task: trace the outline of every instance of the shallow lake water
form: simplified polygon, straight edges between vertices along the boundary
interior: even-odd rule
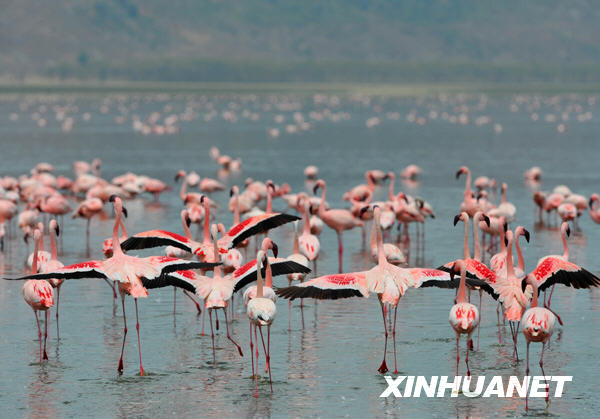
[[[523,171],[536,164],[544,170],[541,189],[547,191],[562,183],[586,197],[599,191],[598,98],[585,96],[537,97],[532,96],[407,98],[400,99],[318,96],[253,96],[117,95],[101,96],[4,97],[0,102],[0,135],[2,146],[1,175],[21,175],[42,160],[54,164],[57,173],[72,176],[71,165],[74,160],[102,159],[102,176],[107,179],[129,171],[161,179],[175,188],[161,196],[159,205],[146,195],[127,201],[129,233],[158,228],[181,232],[179,186],[172,179],[179,168],[217,179],[218,166],[209,158],[209,148],[215,144],[223,153],[243,159],[242,172],[221,177],[226,186],[242,185],[247,177],[289,184],[294,192],[307,189],[302,171],[309,164],[317,165],[328,186],[327,198],[332,207],[347,206],[341,194],[363,181],[367,169],[399,171],[412,162],[424,169],[419,184],[397,184],[395,189],[423,197],[435,210],[436,218],[427,220],[425,249],[418,252],[413,243],[409,265],[435,267],[462,256],[462,226],[451,226],[463,197],[464,179],[453,178],[460,165],[468,165],[475,177],[483,174],[509,184],[507,199],[517,206],[517,222],[532,232],[532,243],[523,245],[527,270],[532,270],[541,255],[563,253],[558,230],[537,225],[531,187],[524,183]],[[51,315],[48,361],[39,366],[37,334],[31,308],[23,301],[20,282],[0,281],[0,404],[3,417],[62,417],[335,416],[367,417],[376,416],[525,416],[524,398],[378,398],[387,385],[379,372],[384,340],[378,298],[321,301],[306,300],[302,318],[298,300],[292,306],[292,331],[288,331],[288,301],[280,299],[271,338],[273,395],[263,373],[255,400],[249,355],[248,323],[241,298],[235,298],[232,331],[246,353],[241,358],[220,327],[216,337],[216,365],[213,361],[210,334],[201,335],[202,318],[179,291],[175,316],[172,289],[154,289],[139,305],[144,366],[149,376],[139,377],[133,300],[126,299],[129,327],[123,376],[116,372],[123,330],[121,309],[103,280],[68,280],[61,292],[60,340],[56,339],[54,310]],[[574,376],[561,399],[551,398],[549,415],[577,417],[596,416],[600,406],[595,390],[600,369],[595,348],[600,347],[600,290],[577,290],[558,285],[552,303],[564,322],[545,353],[546,374]],[[455,296],[451,290],[410,288],[399,304],[397,334],[398,367],[401,375],[454,375],[456,363],[455,337],[447,318]],[[498,345],[495,304],[484,296],[480,350],[469,355],[472,375],[525,376],[525,361],[513,364],[509,325],[501,327],[503,343]],[[85,220],[65,218],[60,259],[65,264],[102,257],[101,244],[110,234],[114,217],[108,204],[104,215],[92,221],[89,255],[85,242]],[[572,261],[599,273],[600,230],[585,211],[569,241]],[[30,247],[26,248],[20,231],[14,232],[0,258],[3,277],[21,276]],[[179,132],[166,135],[144,135],[133,130],[132,115],[144,121],[154,112],[179,115]],[[348,272],[372,267],[358,229],[344,233],[344,267]],[[320,236],[322,248],[317,275],[337,272],[337,243],[335,234],[326,227]],[[270,232],[284,256],[292,252],[292,229],[288,224]],[[220,205],[216,218],[229,227],[233,216],[225,209],[229,196],[226,190],[211,195]],[[529,415],[546,415],[543,398],[531,400]],[[74,120],[72,130],[65,130],[55,116],[61,109]],[[532,375],[539,375],[539,345],[532,345]],[[292,212],[281,199],[274,200],[274,209]],[[525,341],[520,335],[519,352],[525,357]],[[270,128],[280,128],[278,138],[267,135]],[[375,193],[382,198],[387,195],[387,184]],[[286,278],[275,278],[275,286],[286,286]],[[162,248],[138,253],[162,255]],[[461,375],[465,342],[461,339]],[[392,353],[388,351],[388,366],[394,365]]]

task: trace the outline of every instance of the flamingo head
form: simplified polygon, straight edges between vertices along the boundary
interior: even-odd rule
[[[325,187],[325,183],[322,179],[318,179],[313,188],[313,192],[315,195],[320,187]]]
[[[60,234],[60,230],[57,222],[55,219],[51,219],[49,223],[49,228],[50,230],[54,230],[56,234],[56,236],[59,236]]]
[[[113,203],[116,212],[119,208],[121,210],[125,218],[127,218],[128,214],[127,209],[123,206],[121,198],[115,194],[114,194],[110,196],[109,201],[109,202]]]
[[[177,181],[178,183],[179,179],[184,178],[186,176],[186,172],[182,170],[179,170],[175,176],[174,180],[175,180],[176,183]]]
[[[239,193],[239,189],[235,184],[230,190],[230,197],[231,197],[235,194]]]
[[[456,173],[455,177],[457,178],[455,179],[459,179],[459,178],[462,174],[466,174],[469,173],[469,169],[465,166],[462,166]]]
[[[263,241],[261,245],[261,250],[266,254],[269,249],[271,249],[273,253],[274,257],[278,257],[278,247],[275,242],[271,239],[267,237]]]
[[[453,223],[455,227],[459,221],[468,222],[469,217],[467,213],[465,212],[461,212],[461,213],[455,216],[454,219]]]

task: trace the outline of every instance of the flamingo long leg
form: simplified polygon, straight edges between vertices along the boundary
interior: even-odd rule
[[[270,325],[268,325],[267,328],[268,339],[267,340],[267,356],[270,362]],[[270,363],[269,361],[269,377],[271,392],[273,393],[272,379]]]
[[[212,310],[210,309],[208,309],[209,313],[209,321],[211,329],[212,348],[213,354],[213,363],[216,363],[216,356],[215,349],[214,336],[212,320]]]
[[[384,325],[385,338],[384,351],[383,361],[378,370],[382,374],[388,371],[389,371],[387,366],[386,363],[386,356],[387,348],[388,334],[386,318],[384,306],[380,299],[381,311],[382,309],[382,314]]]
[[[45,323],[44,338],[43,357],[44,360],[48,360],[46,349],[48,334],[48,326],[50,315],[50,314],[49,310],[45,310]]]
[[[264,352],[267,360],[266,365],[266,371],[264,372],[269,372],[271,388],[271,392],[273,391],[272,388],[272,384],[270,372],[269,355],[268,351],[265,345],[264,339],[262,331],[262,326],[259,325],[259,330],[263,347]]]
[[[124,332],[122,346],[121,354],[118,366],[118,372],[122,374],[123,368],[123,359],[124,349],[127,333],[127,327],[125,310],[124,295],[121,295],[122,303],[123,314],[124,326]]]
[[[338,249],[339,269],[340,275],[343,271],[343,245],[342,234],[341,232],[337,232],[338,240]]]
[[[529,355],[530,343],[528,340],[527,342],[526,357],[527,361],[526,372],[526,377],[529,377],[529,371],[530,373],[529,364]],[[526,410],[528,410],[528,392],[526,392]]]
[[[56,314],[57,332],[57,340],[61,339],[60,338],[59,333],[59,311],[60,293],[60,289],[62,284],[61,284],[57,286],[57,295]]]
[[[205,316],[207,310],[205,306],[205,310],[202,313],[202,321],[201,336],[204,336],[204,332]],[[212,328],[212,323],[211,326]]]
[[[112,282],[106,278],[104,278],[104,279],[108,286],[112,289],[113,293],[113,299],[116,299],[117,297],[116,291],[115,288],[115,284],[114,282],[110,283]]]
[[[459,372],[459,358],[460,360],[459,353],[459,336],[457,333],[456,342],[456,350],[457,355],[456,360],[457,360],[456,369],[456,376],[458,376]],[[468,353],[468,349],[467,347],[467,351]]]
[[[259,352],[258,350],[257,331],[257,325],[254,325],[254,331],[256,346],[256,372],[254,376],[255,386],[255,398],[259,397],[258,396],[257,384],[258,382],[258,356]]]
[[[543,358],[545,346],[545,342],[542,342],[543,346],[542,347],[541,355],[539,364],[542,372],[542,374],[544,377],[545,384],[546,402],[548,406],[549,400],[549,385],[545,378],[545,374],[543,366]]]
[[[477,341],[477,353],[479,350],[480,330],[481,326],[482,308],[482,289],[479,289],[479,313],[480,317],[478,326]]]
[[[467,346],[465,362],[466,362],[467,372],[467,376],[470,376],[469,359],[469,347]]]
[[[252,378],[253,380],[255,376],[254,363],[254,353],[253,349],[254,345],[253,346],[252,331],[252,321],[249,321],[250,342],[250,346],[251,352],[250,351],[251,356],[252,370]]]
[[[39,350],[39,353],[40,363],[42,363],[42,335],[41,328],[40,328],[38,315],[36,310],[33,310],[36,321],[36,322],[38,329]]]
[[[175,287],[173,287],[174,294],[173,307],[173,315],[177,314],[176,313],[176,300],[177,288]]]
[[[183,290],[184,294],[185,295],[195,304],[198,314],[202,313],[202,310],[199,304],[194,297],[194,294],[192,294],[188,291],[187,290]]]
[[[140,364],[140,375],[143,376],[145,375],[145,372],[143,368],[141,350],[141,345],[139,321],[138,312],[137,298],[134,298],[136,314],[136,328],[138,340],[138,348]]]
[[[396,328],[397,310],[398,306],[396,305],[394,312],[394,319],[392,335],[393,339],[394,357],[395,369],[394,373],[398,375],[397,365],[396,346]]]
[[[225,314],[225,321],[226,325],[227,337],[237,348],[239,352],[240,356],[244,357],[243,356],[243,354],[242,349],[239,344],[234,341],[230,335],[229,330],[229,324],[227,314],[227,307],[224,307],[223,310]]]

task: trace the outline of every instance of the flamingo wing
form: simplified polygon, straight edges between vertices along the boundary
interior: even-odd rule
[[[223,237],[218,240],[218,246],[227,249],[235,247],[249,237],[262,232],[275,228],[279,226],[293,221],[300,220],[300,218],[296,216],[282,213],[273,213],[269,214],[262,214],[251,217],[232,227]]]
[[[415,268],[410,270],[415,280],[415,287],[425,288],[426,287],[451,288],[458,288],[460,284],[460,276],[456,275],[458,272],[453,271],[450,266],[448,270],[436,269]],[[493,298],[497,300],[499,296],[495,288],[495,283],[491,284],[483,280],[468,276],[468,273],[465,282],[469,287],[481,289],[489,294]]]
[[[171,272],[194,269],[210,269],[222,264],[220,263],[204,262],[189,260],[180,259],[166,256],[152,256],[147,258],[151,263],[158,266],[161,275],[167,274]]]
[[[560,283],[577,289],[595,287],[600,286],[600,278],[583,268],[575,264],[556,257],[547,257],[538,264],[535,270],[522,279],[522,289],[525,289],[527,277],[531,275],[534,276],[538,284],[538,292],[542,291],[555,284]]]
[[[181,288],[196,294],[199,280],[207,277],[197,274],[190,270],[184,270],[168,273],[170,274],[162,275],[153,279],[143,278],[141,279],[143,286],[148,289],[159,288],[170,286]]]
[[[62,267],[53,271],[35,274],[13,279],[19,280],[34,279],[50,279],[54,278],[67,279],[100,278],[108,278],[103,269],[103,263],[100,261],[95,261],[93,260]]]
[[[298,298],[333,299],[356,297],[369,297],[369,292],[367,288],[366,272],[355,272],[357,273],[336,274],[328,275],[319,277],[295,286],[280,288],[275,291],[278,296],[292,300]]]
[[[192,240],[184,236],[164,230],[151,230],[139,233],[138,233],[128,238],[120,244],[124,251],[136,249],[142,249],[166,246],[172,246],[193,253],[192,246]]]
[[[497,277],[495,273],[484,264],[480,262],[473,259],[468,259],[466,268],[466,277],[479,280],[494,284]],[[455,260],[437,268],[437,269],[448,272],[452,272],[452,270],[455,265]],[[455,273],[459,273],[457,270]]]
[[[272,276],[276,276],[293,273],[308,273],[312,271],[309,268],[299,263],[282,258],[275,258],[269,257],[269,264],[271,267]],[[257,275],[256,258],[237,269],[233,272],[234,292],[236,292],[243,288],[244,286],[257,280]],[[264,279],[266,271],[266,267],[262,267],[261,272]]]

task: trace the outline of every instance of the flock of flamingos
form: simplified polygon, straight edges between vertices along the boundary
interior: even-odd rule
[[[144,376],[137,302],[147,296],[150,289],[170,286],[174,288],[174,310],[177,287],[194,302],[199,312],[208,313],[215,359],[213,323],[219,330],[218,309],[224,314],[227,337],[243,357],[244,351],[228,330],[233,296],[242,289],[250,326],[250,353],[256,398],[258,394],[259,348],[263,349],[271,392],[270,328],[276,316],[278,296],[290,300],[299,298],[330,299],[377,296],[381,308],[385,338],[383,359],[377,371],[388,373],[386,358],[390,331],[393,348],[394,372],[398,373],[396,357],[396,311],[401,298],[409,288],[441,287],[458,289],[453,304],[449,302],[449,322],[456,334],[457,376],[459,371],[459,337],[465,334],[467,341],[465,364],[470,376],[468,358],[470,350],[479,350],[479,326],[483,292],[498,302],[497,314],[510,323],[514,362],[519,360],[517,341],[520,327],[527,344],[527,375],[529,375],[529,348],[531,341],[543,344],[539,364],[543,372],[544,348],[562,320],[550,307],[555,284],[584,288],[600,286],[598,277],[569,260],[568,236],[582,213],[588,210],[593,221],[600,223],[599,197],[595,194],[588,198],[573,193],[565,186],[556,187],[552,193],[535,192],[533,200],[539,207],[540,221],[546,212],[549,222],[559,219],[564,254],[541,257],[532,271],[526,272],[519,239],[530,240],[530,233],[521,226],[512,227],[517,209],[507,199],[507,184],[501,184],[501,202],[493,204],[497,182],[483,176],[472,181],[470,169],[461,166],[455,178],[466,177],[463,199],[457,199],[457,213],[452,222],[464,224],[464,253],[437,268],[406,268],[405,250],[410,240],[409,224],[417,225],[417,240],[424,240],[424,222],[435,214],[427,201],[394,191],[395,173],[370,170],[365,173],[366,182],[344,193],[343,198],[350,203],[349,209],[331,209],[326,201],[327,183],[318,177],[318,167],[308,166],[304,174],[313,187],[314,197],[304,192],[292,193],[288,186],[248,179],[243,187],[232,187],[228,207],[234,215],[234,224],[229,230],[215,220],[215,203],[208,195],[225,187],[219,181],[180,171],[175,176],[180,182],[182,234],[157,229],[128,235],[126,228],[127,211],[123,202],[144,191],[158,196],[172,187],[161,181],[129,172],[106,182],[100,175],[100,161],[73,163],[74,179],[55,175],[53,166],[41,162],[27,176],[0,178],[0,244],[11,239],[12,219],[16,219],[27,240],[34,239],[34,250],[27,260],[27,274],[16,280],[24,280],[23,297],[33,310],[38,330],[40,363],[47,359],[46,348],[50,309],[55,306],[58,327],[60,290],[66,279],[98,278],[106,281],[116,299],[120,293],[123,311],[123,344],[117,368],[122,373],[125,342],[128,332],[124,298],[131,295],[135,302],[140,374]],[[57,259],[58,221],[67,214],[88,219],[87,235],[89,244],[89,221],[108,204],[114,207],[115,218],[112,236],[103,243],[104,260],[91,260],[65,266]],[[360,272],[343,272],[343,232],[356,227],[369,235],[373,268]],[[320,252],[319,236],[326,226],[338,235],[339,272],[310,279],[306,276],[315,268]],[[277,245],[268,236],[269,231],[290,222],[294,227],[294,253],[286,258],[279,257]],[[222,155],[213,147],[211,157],[226,171],[241,171],[241,160]],[[273,212],[272,200],[282,198],[299,216]],[[375,202],[372,193],[387,180],[389,189],[388,200]],[[402,171],[402,179],[416,179],[422,171],[413,164]],[[539,182],[542,174],[540,168],[530,168],[525,174],[527,182]],[[273,276],[287,275],[289,287],[273,288]],[[240,248],[256,246],[256,256],[245,263]],[[155,257],[134,257],[136,249],[157,248]],[[76,209],[71,209],[67,194],[82,197]],[[197,224],[202,238],[194,238],[189,228],[192,222]],[[392,241],[390,231],[395,223],[399,229],[398,239]],[[39,324],[38,311],[45,313],[44,334]],[[50,236],[51,252],[44,250],[45,235]],[[469,302],[475,291],[480,295],[478,305]],[[475,241],[471,257],[469,236]],[[264,210],[257,205],[266,199]],[[539,292],[544,291],[541,306]],[[477,344],[472,338],[477,330]],[[196,187],[200,192],[187,191]]]

